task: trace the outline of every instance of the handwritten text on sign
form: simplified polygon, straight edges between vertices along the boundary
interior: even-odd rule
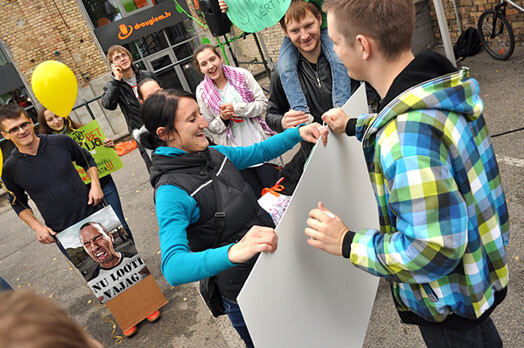
[[[91,153],[96,162],[98,169],[98,174],[99,178],[103,177],[123,167],[123,164],[113,148],[107,147],[104,146],[104,142],[105,136],[97,120],[94,120],[69,134],[79,145]],[[85,184],[90,182],[86,172],[82,167],[75,165],[78,172]]]
[[[253,33],[258,32],[279,22],[286,12],[292,0],[225,0],[228,5],[228,10],[227,14],[230,20],[243,31]]]

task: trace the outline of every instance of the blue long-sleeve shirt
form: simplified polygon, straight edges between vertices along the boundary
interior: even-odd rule
[[[196,201],[181,188],[171,185],[163,185],[156,191],[156,209],[159,228],[159,234],[162,257],[161,269],[164,276],[171,285],[176,285],[195,281],[215,275],[233,266],[228,257],[228,251],[233,244],[200,252],[190,252],[186,230],[190,224],[196,223],[200,216],[200,210]],[[223,154],[240,170],[247,168],[255,164],[262,163],[279,156],[287,151],[302,140],[297,127],[276,135],[263,142],[246,147],[212,146]],[[176,157],[187,152],[173,147],[159,147],[154,153],[165,156]]]

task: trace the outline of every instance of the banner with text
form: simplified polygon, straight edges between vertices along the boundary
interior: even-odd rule
[[[232,23],[245,32],[253,33],[258,32],[279,22],[286,12],[292,0],[226,0],[228,7],[227,14]]]
[[[111,300],[150,274],[148,269],[138,253],[132,241],[114,212],[111,206],[108,206],[57,234],[58,239],[73,263],[81,273],[91,289],[101,303]]]
[[[91,153],[97,164],[99,179],[122,168],[123,164],[113,147],[105,147],[104,144],[105,135],[97,120],[94,120],[69,134],[78,144]],[[88,184],[90,181],[85,170],[81,167],[76,165],[75,166],[84,183]]]

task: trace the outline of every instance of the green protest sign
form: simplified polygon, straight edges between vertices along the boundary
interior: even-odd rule
[[[226,0],[228,7],[227,14],[232,23],[245,32],[253,33],[258,32],[279,22],[286,12],[292,0]]]
[[[69,134],[70,137],[82,147],[90,152],[96,162],[98,169],[98,176],[101,178],[123,167],[123,163],[113,148],[104,146],[104,142],[105,136],[97,120],[94,120]],[[75,166],[84,183],[88,184],[90,181],[85,170],[81,167],[75,164]]]

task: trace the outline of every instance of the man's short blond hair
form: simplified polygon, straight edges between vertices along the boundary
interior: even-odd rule
[[[400,53],[411,48],[411,41],[413,33],[415,21],[415,11],[413,0],[325,0],[323,6],[324,11],[331,14],[336,19],[337,23],[336,29],[344,38],[346,42],[351,45],[355,37],[360,34],[368,36],[375,40],[378,44],[380,50],[388,61],[392,61],[400,55]]]
[[[108,58],[110,65],[113,61],[113,56],[117,53],[124,53],[128,55],[131,61],[131,63],[133,62],[133,58],[129,50],[126,48],[120,45],[112,45],[109,49],[107,54],[107,58]]]

